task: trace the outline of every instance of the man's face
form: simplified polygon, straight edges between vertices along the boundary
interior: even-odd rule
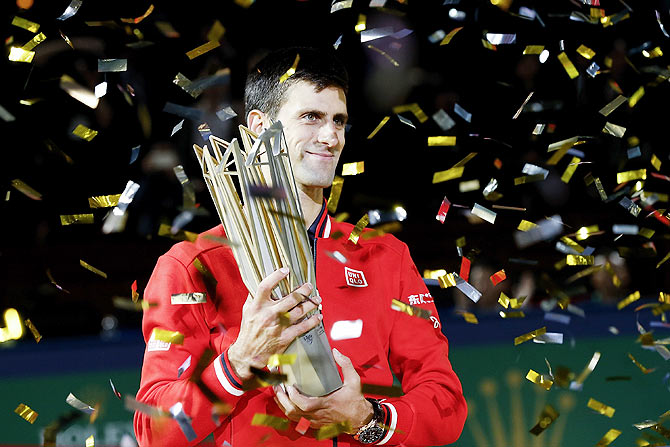
[[[284,102],[277,114],[276,120],[282,121],[295,180],[299,188],[306,192],[318,188],[325,188],[331,186],[339,158],[345,142],[344,130],[347,119],[346,97],[343,91],[336,87],[329,87],[317,92],[313,84],[306,81],[299,81],[289,87],[284,96]]]

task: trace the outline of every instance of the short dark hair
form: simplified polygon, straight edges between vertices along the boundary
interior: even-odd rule
[[[251,110],[257,109],[267,114],[274,119],[283,104],[284,96],[288,88],[293,84],[299,81],[307,81],[313,84],[318,92],[329,87],[337,87],[342,89],[346,95],[348,91],[348,75],[345,67],[337,58],[332,49],[321,49],[306,47],[293,47],[272,51],[253,67],[247,77],[245,88],[245,119]],[[300,58],[295,73],[284,82],[280,84],[280,79],[293,65],[298,54]]]

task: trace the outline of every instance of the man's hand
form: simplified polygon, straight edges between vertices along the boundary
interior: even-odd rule
[[[312,428],[318,428],[326,425],[344,422],[349,422],[353,434],[361,427],[368,423],[373,418],[373,408],[371,403],[366,400],[361,392],[360,378],[353,366],[349,358],[340,353],[337,349],[333,349],[334,359],[342,369],[344,385],[340,389],[326,396],[320,397],[311,397],[303,395],[293,386],[287,386],[288,395],[280,387],[275,386],[275,401],[288,418],[294,421],[299,421],[302,416],[309,420]]]
[[[259,285],[255,297],[248,297],[243,307],[240,331],[236,341],[229,347],[228,358],[238,376],[245,381],[252,377],[249,367],[253,366],[260,369],[265,367],[271,355],[284,352],[288,345],[298,336],[317,326],[323,318],[319,312],[302,321],[303,316],[316,308],[321,301],[320,297],[309,298],[312,288],[311,284],[307,283],[298,288],[288,295],[279,300],[273,300],[272,291],[289,273],[288,268],[281,268],[267,276]],[[288,325],[280,323],[280,316],[288,313]]]

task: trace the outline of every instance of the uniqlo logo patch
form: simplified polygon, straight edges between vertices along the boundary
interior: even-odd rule
[[[345,277],[347,285],[354,287],[367,287],[368,285],[365,277],[362,271],[357,270],[349,268],[350,267],[345,267]]]

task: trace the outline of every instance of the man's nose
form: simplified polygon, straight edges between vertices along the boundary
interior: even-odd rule
[[[322,125],[319,131],[319,142],[325,144],[329,147],[334,147],[338,145],[340,141],[339,134],[339,129],[332,123]]]

